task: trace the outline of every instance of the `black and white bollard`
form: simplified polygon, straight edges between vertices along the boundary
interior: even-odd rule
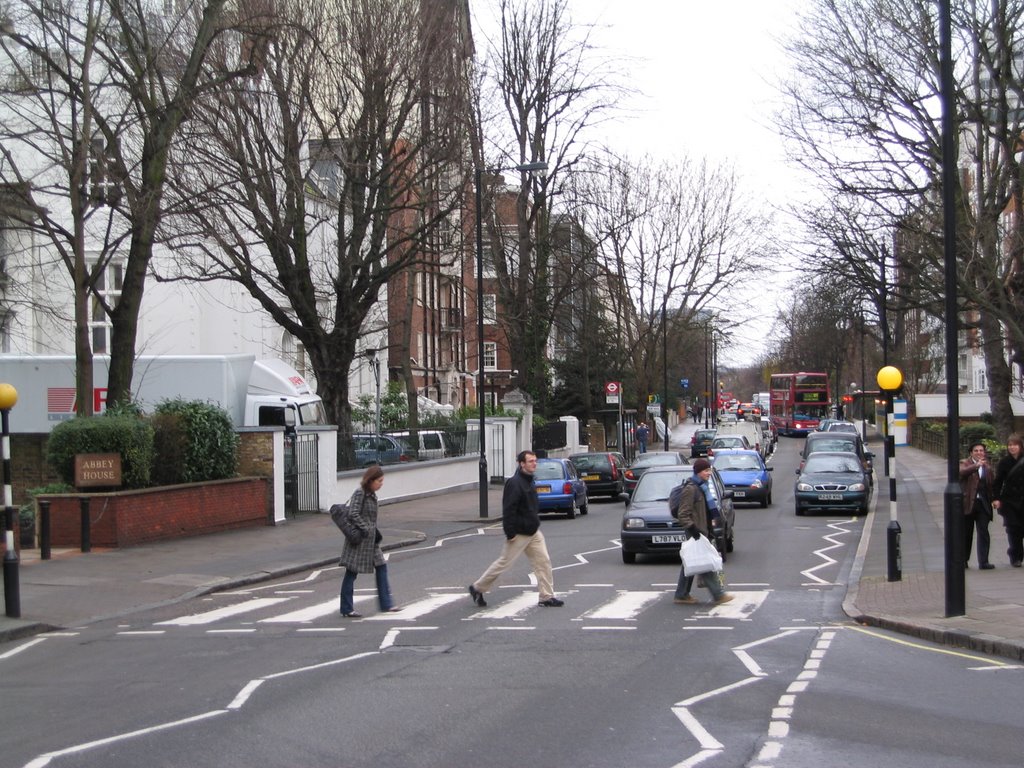
[[[17,400],[17,393],[14,387],[8,384],[0,384],[0,441],[2,445],[3,478],[4,486],[4,516],[5,550],[3,561],[4,595],[6,616],[13,618],[21,618],[20,598],[19,557],[15,544],[14,531],[15,513],[11,481],[9,414]]]

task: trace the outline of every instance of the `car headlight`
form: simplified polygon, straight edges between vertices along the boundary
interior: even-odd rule
[[[752,489],[753,488],[761,488],[763,484],[762,483],[760,479],[755,479],[751,484]]]
[[[623,528],[628,529],[644,528],[646,525],[646,521],[642,518],[629,517],[631,518],[625,518],[623,524]]]
[[[862,483],[855,483],[848,486],[848,490],[857,492],[865,490],[865,485]]]
[[[797,491],[807,492],[813,490],[813,485],[803,482],[798,482],[796,486]]]

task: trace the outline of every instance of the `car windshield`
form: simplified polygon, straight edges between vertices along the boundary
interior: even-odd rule
[[[595,455],[593,456],[576,456],[570,457],[570,461],[574,464],[578,471],[585,472],[593,470],[609,469],[609,460],[607,455]]]
[[[808,447],[809,452],[814,451],[834,451],[856,453],[856,446],[854,441],[850,440],[815,440],[810,443]]]
[[[715,439],[713,442],[713,446],[722,448],[729,447],[743,447],[743,437],[721,437]]]
[[[560,463],[551,461],[547,462],[541,461],[538,464],[534,474],[534,480],[541,480],[564,479],[563,469]]]
[[[716,430],[698,430],[696,433],[696,438],[699,440],[713,439],[716,433]]]
[[[818,454],[809,458],[805,466],[804,471],[808,473],[848,473],[861,471],[861,467],[857,464],[855,455],[850,457]]]
[[[828,425],[827,430],[829,432],[857,432],[857,426],[851,423],[839,422],[833,422]]]
[[[720,455],[715,458],[714,465],[719,471],[738,470],[744,471],[759,470],[760,466],[759,461],[753,456],[739,455]]]
[[[645,453],[638,457],[632,467],[644,467],[668,465],[676,465],[682,463],[677,453]]]
[[[632,496],[631,503],[667,501],[672,490],[693,475],[688,469],[677,472],[648,472],[642,476]]]

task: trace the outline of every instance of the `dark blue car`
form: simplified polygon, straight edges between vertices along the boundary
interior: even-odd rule
[[[577,472],[575,466],[567,459],[538,458],[537,468],[534,474],[533,484],[538,494],[540,513],[564,512],[569,519],[575,518],[577,513],[584,515],[588,513],[588,501],[586,485]]]

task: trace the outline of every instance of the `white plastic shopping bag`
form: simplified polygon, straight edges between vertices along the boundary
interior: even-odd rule
[[[681,554],[686,576],[692,576],[704,573],[720,571],[723,567],[723,562],[719,553],[707,536],[703,535],[699,538],[690,538],[684,541],[681,546]]]

